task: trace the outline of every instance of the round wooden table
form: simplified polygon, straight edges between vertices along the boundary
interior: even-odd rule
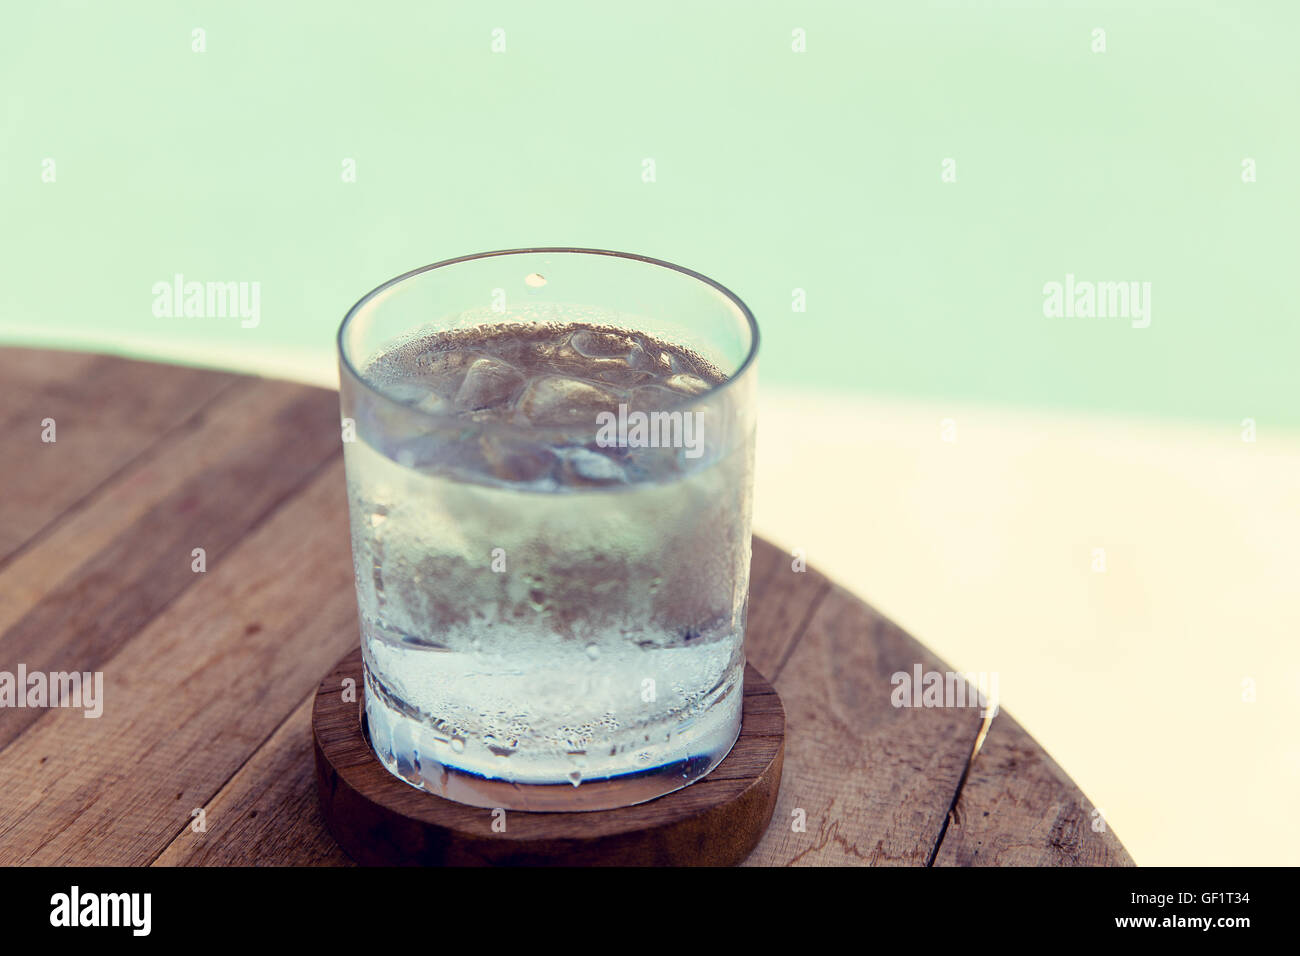
[[[102,697],[74,707],[0,707],[0,864],[350,864],[321,826],[309,718],[317,684],[358,639],[336,392],[282,382],[73,352],[0,348],[0,672],[102,672]],[[787,712],[784,775],[772,822],[747,865],[1128,865],[1131,858],[1081,791],[1005,711],[986,721],[977,708],[898,708],[890,703],[893,673],[949,670],[933,654],[857,598],[813,570],[797,571],[789,554],[754,539],[747,658],[775,684]]]

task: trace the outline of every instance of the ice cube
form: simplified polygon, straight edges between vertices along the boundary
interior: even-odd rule
[[[669,375],[674,371],[673,358],[669,352],[661,350],[652,350],[647,353],[652,361],[652,367],[658,372],[663,375]]]
[[[480,441],[480,448],[493,476],[504,482],[533,483],[548,478],[555,464],[555,455],[544,447],[520,439],[494,435],[486,435]]]
[[[591,358],[628,357],[635,344],[629,336],[617,333],[592,330],[580,330],[571,336],[570,341],[574,349],[582,355]]]
[[[565,484],[603,485],[623,482],[627,479],[624,470],[620,463],[609,456],[580,447],[564,448],[559,453],[562,465],[561,473]]]
[[[508,403],[524,383],[524,376],[512,366],[498,359],[484,357],[476,360],[469,368],[455,396],[456,406],[464,410],[476,410],[492,408]]]
[[[679,373],[671,376],[665,380],[664,384],[669,387],[685,394],[694,396],[708,391],[710,387],[709,383],[695,375],[691,374]]]
[[[419,354],[415,360],[420,383],[432,391],[449,398],[454,396],[468,367],[479,355],[465,350],[440,350],[432,349]]]
[[[647,349],[637,342],[633,342],[631,349],[625,357],[629,368],[647,371],[656,371],[656,359]]]
[[[608,367],[602,368],[596,372],[596,377],[603,381],[617,386],[626,387],[642,384],[653,379],[653,374],[647,371],[629,368],[621,363],[611,362]]]
[[[585,382],[560,376],[545,376],[530,383],[519,400],[519,407],[530,423],[545,425],[589,424],[595,427],[598,423],[595,417],[599,411],[616,409],[618,397],[613,391]]]
[[[673,372],[678,373],[683,373],[691,375],[697,375],[700,371],[695,356],[685,354],[681,352],[675,352],[669,356],[669,363]]]
[[[635,388],[630,392],[628,401],[629,409],[647,412],[671,409],[683,403],[683,394],[659,385],[649,384]]]

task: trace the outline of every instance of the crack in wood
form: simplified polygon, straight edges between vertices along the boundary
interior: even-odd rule
[[[957,783],[948,811],[945,816],[935,843],[925,863],[925,867],[933,867],[948,830],[950,823],[954,821],[960,826],[958,804],[966,782],[984,743],[996,715],[996,711],[984,716],[978,729],[968,758]]]

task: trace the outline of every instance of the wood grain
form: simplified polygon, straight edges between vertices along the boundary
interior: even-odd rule
[[[1132,860],[1097,808],[1092,807],[1060,768],[1008,713],[999,712],[992,720],[988,734],[971,767],[934,862],[935,866],[1133,866]]]
[[[151,862],[271,736],[351,643],[346,637],[357,622],[349,560],[334,542],[347,534],[341,462],[336,460],[314,478],[298,497],[246,539],[104,664],[104,715],[89,721],[77,710],[48,709],[0,754],[0,792],[5,795],[0,821],[0,863],[61,864],[88,860],[100,864],[131,865]]]
[[[834,586],[819,604],[797,646],[775,682],[787,710],[787,749],[785,781],[772,827],[750,862],[761,865],[925,865],[933,852],[979,727],[978,711],[946,708],[894,708],[890,702],[890,675],[919,663],[928,669],[945,669],[927,650],[843,589]],[[805,833],[793,828],[802,817]]]
[[[203,831],[190,822],[153,863],[157,866],[218,866],[268,862],[276,864],[346,866],[355,865],[326,831],[317,795],[311,719],[316,690],[312,691],[246,764],[242,766],[207,805]]]
[[[183,423],[238,379],[229,374],[65,352],[67,365],[60,371],[59,353],[42,353],[21,349],[0,349],[0,424],[0,474],[4,474],[4,494],[0,498],[0,562],[9,557],[51,521],[86,496],[169,431]],[[42,441],[43,422],[49,418],[55,422],[55,442]]]
[[[246,421],[246,439],[229,455],[153,503],[131,526],[87,558],[4,632],[4,650],[11,660],[24,662],[29,671],[101,670],[115,653],[196,580],[192,552],[202,547],[207,565],[217,566],[242,537],[270,515],[327,459],[337,456],[336,413],[331,411],[328,392],[304,390],[272,415]],[[0,749],[12,741],[42,715],[37,709],[0,710]],[[61,439],[61,443],[76,443],[76,436]]]
[[[92,496],[63,512],[7,563],[0,562],[4,587],[0,594],[0,634],[8,630],[46,596],[71,582],[87,560],[121,542],[137,549],[149,543],[135,540],[139,533],[138,525],[162,500],[194,497],[203,486],[204,476],[237,456],[251,429],[283,413],[303,398],[300,386],[254,378],[246,381],[165,434],[126,468],[103,483]],[[189,565],[189,552],[175,556],[178,564]]]
[[[68,709],[0,708],[0,863],[336,865],[349,862],[320,824],[308,716],[318,682],[358,640],[335,393],[223,373],[66,352],[0,350],[0,670],[103,670],[106,702],[99,720]],[[916,664],[945,671],[946,665],[863,603],[813,570],[795,572],[789,553],[755,538],[746,644],[749,660],[771,677],[785,704],[788,735],[776,815],[747,864],[1084,865],[1131,862],[1112,833],[1092,829],[1094,808],[1046,753],[1005,714],[998,716],[973,763],[969,762],[980,721],[976,711],[892,708],[888,675]],[[40,419],[57,419],[57,443],[40,442]],[[207,571],[191,571],[191,550],[206,548]],[[206,829],[194,832],[192,811],[203,808]]]
[[[762,539],[754,539],[750,579],[751,593],[747,617],[745,647],[747,660],[774,681],[778,678],[816,608],[831,590],[830,582],[814,569],[796,573],[792,557]]]

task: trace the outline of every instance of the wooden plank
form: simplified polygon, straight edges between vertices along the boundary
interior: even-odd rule
[[[927,670],[947,670],[934,655],[838,585],[817,607],[808,627],[775,684],[787,711],[787,735],[784,778],[771,828],[746,865],[925,865],[934,849],[981,722],[977,708],[895,708],[891,703],[891,674],[921,665]],[[806,833],[793,830],[797,809],[806,814]]]
[[[31,360],[32,369],[0,378],[0,474],[5,492],[0,498],[0,563],[11,556],[51,521],[78,502],[170,430],[183,424],[239,378],[225,373],[131,361],[105,356],[86,357],[62,352],[67,374],[48,379],[58,362],[45,357]],[[55,420],[56,442],[42,442],[43,420]],[[23,368],[22,356],[6,356],[5,371]]]
[[[830,591],[830,584],[824,576],[812,569],[801,572],[793,570],[792,559],[786,551],[760,538],[754,537],[750,580],[751,586],[745,638],[746,659],[771,680],[775,681],[816,606]]]
[[[194,486],[210,471],[219,467],[223,459],[233,459],[248,441],[250,424],[285,413],[302,397],[302,387],[265,379],[247,379],[218,396],[209,407],[166,435],[84,501],[58,516],[42,534],[0,568],[0,636],[44,598],[76,574],[84,562],[111,546],[161,501],[180,493],[187,485]]]
[[[102,356],[86,352],[14,347],[4,346],[0,350],[0,392],[6,401],[3,407],[5,416],[21,401],[57,382],[83,375],[91,365],[101,360]]]
[[[285,866],[355,865],[326,832],[317,794],[311,731],[311,710],[316,695],[314,689],[274,733],[206,806],[205,832],[195,832],[192,825],[184,829],[153,863],[158,866],[271,864]]]
[[[299,387],[287,405],[266,416],[255,414],[245,424],[245,439],[228,456],[176,487],[41,598],[0,637],[0,659],[26,665],[29,671],[96,671],[161,611],[203,576],[192,569],[192,550],[205,548],[209,574],[249,530],[257,526],[329,459],[340,455],[336,395],[322,390]],[[42,715],[38,709],[0,709],[0,749],[12,741]]]
[[[1134,862],[1115,835],[1066,774],[1008,713],[1000,712],[993,718],[986,738],[971,767],[934,860],[935,866],[1131,866]]]
[[[191,820],[191,809],[206,806],[302,701],[329,668],[356,640],[356,610],[348,541],[343,463],[336,458],[303,492],[250,535],[104,664],[104,714],[97,720],[85,720],[79,710],[49,709],[0,754],[0,863],[136,865],[152,862]]]

